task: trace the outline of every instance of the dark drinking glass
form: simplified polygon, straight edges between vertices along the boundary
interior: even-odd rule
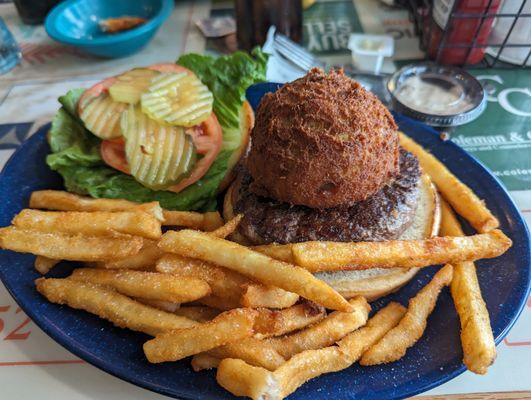
[[[278,32],[282,33],[289,37],[294,41],[300,43],[302,42],[302,0],[235,0],[235,7],[237,26],[237,37],[239,49],[249,50],[258,45],[259,46],[263,45],[266,40],[267,32],[271,25],[275,25]]]
[[[62,0],[14,0],[15,5],[19,15],[22,20],[24,24],[33,25],[42,24],[48,12],[57,4]]]

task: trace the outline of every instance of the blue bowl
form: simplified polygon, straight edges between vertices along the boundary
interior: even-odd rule
[[[58,42],[77,47],[88,53],[103,57],[113,58],[127,56],[137,52],[149,42],[162,24],[169,16],[173,9],[174,0],[68,0],[57,5],[48,15],[45,21],[45,29],[49,36]],[[109,18],[114,18],[127,15],[145,18],[146,22],[138,27],[119,33],[112,34],[103,32],[100,28],[99,21]]]

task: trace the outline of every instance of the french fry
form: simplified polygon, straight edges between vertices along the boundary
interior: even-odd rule
[[[222,312],[218,309],[206,306],[183,306],[173,312],[176,314],[198,322],[207,322],[213,319]]]
[[[229,343],[225,345],[208,351],[207,354],[218,359],[231,358],[236,358],[244,360],[249,364],[261,367],[273,371],[286,361],[268,342],[252,337],[235,342]]]
[[[338,342],[338,347],[333,346],[315,350],[308,350],[295,355],[287,362],[274,371],[273,375],[281,393],[281,398],[286,397],[307,381],[322,374],[336,371],[347,368],[358,360],[365,351],[397,324],[406,311],[405,307],[395,303],[390,303],[371,318],[366,325],[346,336]]]
[[[400,135],[400,145],[408,151],[412,153],[417,157],[422,168],[430,177],[435,184],[446,201],[448,201],[456,211],[468,221],[478,232],[483,233],[488,232],[499,227],[499,222],[486,206],[484,202],[466,185],[447,169],[447,167],[413,140],[402,133]]]
[[[425,287],[421,289],[417,295],[410,300],[407,312],[397,325],[383,336],[377,343],[369,348],[363,355],[360,361],[360,365],[374,365],[392,362],[397,360],[404,356],[408,348],[414,345],[422,336],[426,327],[428,317],[433,310],[440,292],[444,286],[448,286],[452,280],[453,268],[451,265],[447,264],[436,273],[432,279]]]
[[[205,281],[211,286],[212,295],[200,300],[205,304],[216,308],[225,310],[240,307],[251,307],[286,308],[294,304],[298,299],[298,295],[283,290],[275,287],[267,287],[256,283],[239,273],[199,260],[171,254],[167,254],[158,261],[156,269],[160,272],[174,274],[178,276],[196,277]]]
[[[121,211],[139,211],[147,213],[158,219],[159,221],[163,221],[163,214],[159,202],[142,203],[142,204],[120,199],[94,199],[77,195],[63,191],[47,190],[33,192],[30,198],[30,208],[55,210],[62,211],[83,211],[87,212],[98,211],[116,212]]]
[[[241,359],[227,358],[221,361],[218,367],[216,378],[218,384],[234,395],[242,397],[248,397],[254,400],[268,399],[273,400],[280,399],[280,391],[277,383],[273,381],[272,373],[266,369],[250,365]]]
[[[399,303],[390,302],[387,306],[378,311],[368,322],[365,326],[347,335],[337,343],[340,349],[350,361],[352,363],[356,362],[369,347],[380,340],[387,332],[398,324],[405,314],[407,309]]]
[[[354,308],[354,312],[345,312],[335,311],[316,324],[307,328],[287,336],[269,339],[268,342],[273,345],[277,352],[286,359],[289,359],[296,354],[306,350],[318,349],[323,347],[330,346],[348,334],[366,323],[368,318],[370,307],[366,300],[362,297],[357,297],[349,301]]]
[[[348,368],[352,363],[341,351],[337,346],[330,346],[328,347],[305,351],[294,356],[287,362],[272,373],[274,379],[275,385],[280,395],[277,399],[283,399],[303,384],[312,379],[325,373],[329,373],[339,371]]]
[[[47,274],[54,266],[60,262],[60,260],[48,258],[43,256],[36,256],[34,266],[37,271],[43,275]]]
[[[65,304],[73,308],[85,310],[111,322],[116,326],[142,332],[154,336],[163,332],[178,329],[190,328],[199,324],[194,321],[150,307],[135,301],[109,287],[65,279],[38,278],[36,282],[37,290],[51,302],[59,304]]]
[[[208,231],[213,231],[223,226],[223,220],[219,212],[211,212],[203,213],[184,211],[175,211],[163,210],[164,221],[163,224],[167,226],[175,226]]]
[[[144,239],[142,247],[138,253],[121,259],[97,262],[94,266],[98,268],[111,269],[122,269],[145,270],[151,269],[155,267],[157,261],[162,257],[164,253],[158,246],[156,241],[147,239]]]
[[[256,246],[251,247],[252,249],[268,256],[274,259],[286,262],[292,264],[296,263],[295,262],[292,251],[292,245],[290,244],[283,245],[273,244],[266,245],[262,245]]]
[[[0,228],[0,248],[12,250],[24,253],[31,253],[49,258],[55,259],[77,261],[100,261],[125,257],[136,254],[142,246],[142,238],[118,233],[113,233],[106,236],[69,235],[62,233],[52,233],[21,229],[16,227]]]
[[[240,307],[240,299],[243,290],[242,287],[250,282],[247,278],[242,275],[232,271],[200,260],[189,258],[185,258],[177,255],[167,254],[158,260],[156,266],[156,270],[163,273],[167,273],[182,277],[193,277],[201,279],[205,281],[211,286],[213,298],[213,306],[217,308],[224,304],[230,309]]]
[[[272,372],[258,366],[253,366],[242,360],[231,358],[224,359],[219,364],[216,378],[219,384],[232,393],[238,396],[245,396],[255,399],[283,399],[309,380],[325,373],[338,371],[346,368],[356,362],[363,352],[380,339],[387,331],[395,326],[405,313],[405,308],[397,303],[391,303],[369,320],[367,325],[349,334],[338,343],[339,346],[333,346],[312,350],[307,350],[295,355]]]
[[[452,297],[461,322],[461,340],[464,356],[463,361],[469,370],[478,374],[485,374],[496,357],[496,349],[488,311],[482,297],[475,266],[472,262],[455,263],[452,282],[450,286]],[[441,229],[444,235],[460,236],[464,234],[458,221],[447,203],[442,202],[442,212]]]
[[[221,314],[209,322],[197,325],[192,328],[180,329],[161,334],[150,340],[144,343],[143,348],[148,361],[152,363],[159,363],[167,361],[176,361],[191,355],[200,353],[228,343],[232,341],[237,341],[249,337],[254,333],[253,327],[257,312],[251,309],[235,309]]]
[[[196,372],[203,370],[216,369],[218,366],[221,360],[217,358],[211,356],[205,353],[201,353],[193,356],[191,362],[192,369]]]
[[[219,212],[215,211],[216,212],[208,212],[204,213],[204,219],[202,229],[203,231],[210,232],[215,230],[222,226],[224,223],[224,221]]]
[[[243,293],[241,297],[240,304],[244,307],[257,308],[261,307],[270,308],[275,308],[284,309],[292,306],[299,300],[299,296],[295,293],[289,292],[279,288],[274,287],[270,287],[260,284],[251,283],[251,284],[243,284]]]
[[[240,303],[229,298],[216,296],[217,295],[210,295],[202,298],[197,302],[203,305],[217,309],[221,311],[227,311],[239,307]]]
[[[265,308],[256,308],[257,314],[255,320],[254,327],[255,335],[260,335],[258,337],[273,336],[279,331],[283,329],[284,325],[283,315],[277,310],[272,310]]]
[[[149,306],[155,308],[165,311],[169,313],[176,313],[176,311],[180,308],[180,304],[178,303],[171,302],[160,300],[147,299],[141,298],[135,298],[133,299],[141,303]]]
[[[179,278],[172,275],[159,273],[129,270],[109,270],[101,269],[81,268],[73,271],[69,278],[78,281],[111,286],[119,292],[132,297],[137,297],[145,299],[158,300],[176,303],[184,303],[196,300],[209,294],[210,292],[210,287],[205,281],[194,278]]]
[[[243,217],[242,213],[233,218],[222,226],[209,233],[213,235],[213,236],[221,238],[225,238],[231,235],[237,228]]]
[[[279,310],[277,312],[280,316],[281,325],[276,327],[274,331],[269,334],[263,335],[255,335],[255,337],[264,338],[271,336],[281,336],[304,328],[323,320],[326,316],[326,312],[324,308],[312,302],[304,301],[303,303],[295,305],[291,307]]]
[[[55,211],[43,211],[28,209],[24,209],[13,219],[12,224],[18,228],[46,232],[57,232],[69,234],[104,235],[112,231],[144,237],[150,239],[159,239],[162,234],[160,221],[148,214],[143,212],[133,212],[129,211],[115,212],[98,211],[92,212],[83,212],[71,211],[67,212]]]
[[[202,232],[187,230],[166,232],[159,243],[159,247],[165,251],[179,254],[183,256],[202,259],[233,270],[269,286],[276,286],[285,290],[296,293],[328,308],[348,312],[353,308],[344,298],[324,282],[316,278],[310,273],[302,268],[273,259],[233,242],[213,237]]]
[[[512,245],[512,241],[499,230],[493,230],[487,233],[463,237],[452,237],[446,236],[420,240],[398,240],[378,242],[355,242],[351,243],[329,242],[308,242],[293,244],[292,249],[297,264],[312,272],[347,269],[392,268],[398,267],[405,268],[423,267],[438,264],[451,263],[496,257],[502,254]]]

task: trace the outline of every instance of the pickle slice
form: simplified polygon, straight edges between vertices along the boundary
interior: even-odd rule
[[[109,92],[113,100],[120,102],[131,104],[137,104],[140,100],[140,95],[149,88],[152,79],[156,76],[160,74],[160,72],[144,68],[137,68],[126,72],[116,78],[116,82],[109,88]]]
[[[180,126],[189,127],[197,125],[206,120],[212,111],[213,95],[203,83],[194,75],[184,72],[182,73],[163,73],[153,78],[149,90],[141,95],[141,101],[142,111],[152,118],[158,121]]]
[[[88,130],[101,139],[113,139],[121,136],[120,119],[122,112],[128,108],[126,104],[113,101],[109,95],[104,92],[82,106],[84,107],[79,110],[79,116]]]
[[[131,105],[122,115],[121,124],[123,134],[125,138],[125,151],[131,174],[137,181],[154,190],[162,190],[177,183],[188,175],[194,166],[196,159],[196,154],[191,137],[186,134],[183,127],[173,126],[157,122],[141,112],[140,107]]]

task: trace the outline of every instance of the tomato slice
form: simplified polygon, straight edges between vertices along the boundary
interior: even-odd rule
[[[222,129],[214,113],[212,113],[202,124],[186,129],[186,133],[191,136],[195,147],[198,153],[204,156],[195,164],[190,176],[184,179],[177,184],[168,188],[167,190],[177,193],[196,182],[204,176],[220,152],[222,144]],[[125,141],[121,139],[107,140],[102,141],[100,151],[102,157],[105,163],[113,168],[130,175],[130,171],[125,154]]]
[[[196,182],[204,176],[218,155],[221,149],[223,136],[222,135],[222,129],[215,114],[211,113],[209,117],[204,122],[197,126],[187,129],[186,133],[190,134],[198,153],[204,155],[195,165],[189,177],[185,178],[177,184],[166,189],[177,193]]]
[[[111,167],[120,171],[127,174],[130,174],[130,170],[129,166],[127,162],[125,151],[125,143],[122,137],[118,139],[110,140],[103,140],[101,144],[100,151],[101,156],[104,162]]]
[[[108,91],[109,87],[113,85],[116,81],[116,77],[110,77],[96,84],[90,88],[85,91],[80,98],[77,105],[78,109],[78,115],[81,115],[84,107],[86,107],[93,99],[97,97],[101,94]]]

